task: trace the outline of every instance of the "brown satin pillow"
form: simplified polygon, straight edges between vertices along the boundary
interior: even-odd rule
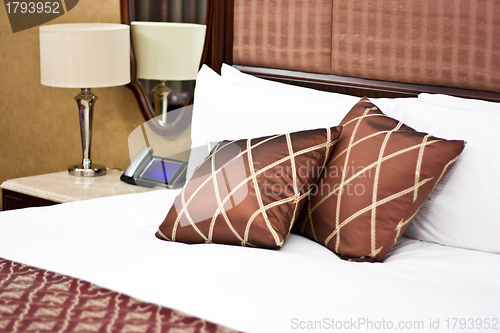
[[[428,134],[418,132],[398,121],[386,116],[373,104],[364,97],[352,109],[341,122],[343,129],[330,160],[316,187],[311,193],[310,199],[301,212],[294,228],[298,232],[324,245],[345,259],[360,261],[382,261],[390,249],[403,233],[410,221],[444,175],[458,158],[465,145],[464,141],[439,139]]]
[[[164,221],[160,226],[156,235],[160,239],[190,243],[217,243],[268,248],[278,248],[282,246],[307,198],[310,190],[319,177],[323,168],[330,157],[342,127],[334,127],[252,139],[220,142],[195,172],[175,201]]]

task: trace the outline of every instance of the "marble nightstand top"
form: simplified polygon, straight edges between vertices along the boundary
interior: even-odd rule
[[[123,172],[116,170],[108,170],[106,175],[97,177],[78,177],[69,175],[67,171],[53,173],[13,179],[3,182],[0,187],[4,189],[48,200],[60,203],[91,199],[96,198],[123,194],[138,193],[160,189],[162,188],[148,188],[126,184],[119,179]]]

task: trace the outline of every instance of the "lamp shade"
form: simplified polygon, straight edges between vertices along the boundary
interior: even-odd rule
[[[148,22],[131,22],[132,36],[132,40],[136,57],[137,67],[137,77],[142,79],[161,80],[195,80],[198,72],[202,53],[204,45],[206,26],[198,24],[182,23]]]
[[[76,88],[93,88],[123,85],[130,82],[130,29],[129,25],[98,23],[79,23],[75,24],[68,24],[46,25],[39,28],[40,40],[41,83],[46,86]]]

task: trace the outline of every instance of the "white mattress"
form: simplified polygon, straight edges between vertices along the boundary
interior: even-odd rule
[[[439,320],[439,329],[452,328],[453,318],[479,319],[500,318],[500,255],[496,254],[455,248],[404,238],[396,245],[384,263],[354,263],[343,261],[327,249],[300,236],[291,235],[281,250],[277,251],[209,244],[188,245],[157,240],[154,235],[179,191],[162,190],[153,192],[113,197],[0,213],[0,257],[84,279],[101,286],[144,300],[179,310],[245,332],[295,332],[302,328],[313,327],[318,331],[332,331],[331,324],[364,331],[371,327],[378,332],[392,324],[393,330],[400,324],[413,327],[423,325],[419,331],[428,331]],[[461,328],[458,322],[454,331],[476,331]]]

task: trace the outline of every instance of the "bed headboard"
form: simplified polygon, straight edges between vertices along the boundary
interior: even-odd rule
[[[371,97],[401,97],[414,96],[420,92],[441,93],[500,102],[500,1],[490,0],[420,0],[416,1],[400,0],[294,0],[212,0],[209,9],[209,46],[206,61],[213,69],[218,70],[223,62],[234,65],[242,71],[273,80],[325,90]]]

